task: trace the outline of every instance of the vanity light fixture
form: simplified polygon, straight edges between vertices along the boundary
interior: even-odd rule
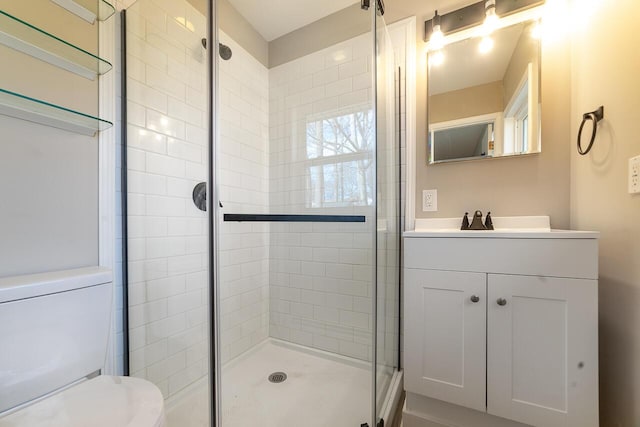
[[[433,26],[431,35],[429,39],[429,50],[441,50],[444,46],[444,35],[441,29],[441,18],[436,9],[434,17],[431,22]]]
[[[478,37],[479,39],[490,36],[494,30],[521,22],[540,19],[544,5],[546,0],[480,0],[462,8],[440,15],[436,11],[434,17],[424,22],[424,39],[427,51],[436,51],[448,44],[458,41]],[[492,43],[485,40],[484,45],[488,47]]]
[[[497,28],[499,19],[498,15],[496,13],[496,0],[487,0],[485,4],[485,17],[484,22],[482,26],[482,30],[483,36],[489,36]]]

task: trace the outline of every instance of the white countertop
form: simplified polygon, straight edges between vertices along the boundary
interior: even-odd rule
[[[599,237],[600,232],[550,229],[550,220],[548,216],[522,217],[492,217],[495,230],[460,230],[461,218],[416,219],[416,225],[415,230],[403,232],[403,237],[408,238],[491,238],[532,239],[595,239]],[[471,213],[468,220],[472,221]]]
[[[402,235],[406,238],[417,238],[421,237],[438,238],[506,238],[521,239],[525,238],[530,239],[595,239],[599,237],[599,232],[566,230],[556,230],[554,229],[547,231],[520,229],[505,229],[480,231],[478,230],[467,230],[444,229],[440,230],[425,230],[405,231]]]

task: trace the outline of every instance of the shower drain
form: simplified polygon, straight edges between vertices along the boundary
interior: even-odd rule
[[[270,374],[268,378],[268,380],[272,383],[279,383],[284,382],[287,378],[287,377],[286,373],[282,372],[275,372],[271,374]]]

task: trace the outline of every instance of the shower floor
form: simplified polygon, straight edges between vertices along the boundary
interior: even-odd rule
[[[368,363],[270,339],[223,367],[222,421],[224,427],[244,427],[256,425],[268,427],[311,426],[353,427],[369,421],[371,393],[371,372]],[[203,383],[167,409],[167,427],[203,427],[207,425],[207,383]],[[286,372],[287,380],[281,383],[270,383],[267,376],[275,372]]]

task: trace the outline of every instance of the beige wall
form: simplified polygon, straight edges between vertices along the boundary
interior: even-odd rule
[[[640,3],[636,0],[618,0],[613,8],[603,2],[587,2],[600,5],[592,10],[592,15],[573,36],[571,131],[571,227],[578,229],[597,230],[601,232],[600,247],[600,392],[601,427],[640,427],[640,195],[627,194],[627,180],[628,158],[640,155],[640,82],[637,77],[640,67],[640,33],[636,30],[640,17]],[[585,156],[578,155],[574,143],[582,113],[595,109],[604,104],[606,118],[601,122],[592,152]],[[583,0],[573,0],[583,8]]]
[[[477,161],[431,165],[427,166],[427,158],[425,137],[427,129],[426,122],[426,65],[422,37],[420,29],[418,33],[417,106],[416,200],[421,200],[422,189],[438,189],[438,212],[430,213],[422,212],[420,203],[416,203],[416,217],[461,217],[464,212],[478,209],[491,212],[496,216],[523,215],[549,215],[554,228],[566,228],[569,224],[569,148],[567,142],[569,138],[570,78],[569,45],[561,41],[545,45],[542,50],[543,73],[541,82],[542,92],[542,153],[525,156],[490,159]],[[425,16],[418,11],[419,23]]]
[[[494,82],[439,94],[431,96],[429,100],[429,114],[431,123],[436,123],[503,111],[503,90],[501,81]]]
[[[521,34],[506,71],[503,78],[504,94],[504,106],[508,105],[509,102],[517,89],[520,82],[527,69],[529,63],[534,63],[534,70],[539,69],[539,42],[530,36],[530,26],[527,26]]]

